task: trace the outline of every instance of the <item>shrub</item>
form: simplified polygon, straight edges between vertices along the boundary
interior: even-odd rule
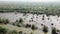
[[[18,22],[18,20],[15,21]]]
[[[51,23],[52,26],[55,24]]]
[[[33,32],[29,33],[32,34],[33,34]]]
[[[13,30],[11,34],[17,34],[17,31],[15,30]]]
[[[44,14],[42,17],[42,20],[44,20]]]
[[[17,26],[19,27],[24,26],[24,25],[21,19],[20,20],[16,20],[16,21],[12,23],[12,25]]]
[[[20,31],[19,30],[19,34],[22,34],[24,32]]]
[[[25,26],[26,28],[30,28],[32,26],[30,24],[26,24]]]
[[[17,24],[18,28],[19,27],[23,26],[21,24]]]
[[[13,24],[15,27],[16,23],[17,22],[12,22],[12,26]]]
[[[56,28],[52,28],[52,34],[56,34]]]
[[[26,34],[25,32],[24,34]]]
[[[9,22],[9,20],[7,18],[4,23],[4,24],[8,24]]]
[[[43,27],[43,32],[46,33],[48,32],[48,27],[46,26]]]
[[[46,18],[49,20],[51,18]]]
[[[23,19],[21,17],[19,20],[19,23],[23,23]]]
[[[9,23],[9,20],[8,19],[4,19],[0,18],[0,23],[7,24]]]
[[[2,19],[0,17],[0,23],[2,23]]]
[[[33,24],[31,28],[33,30],[37,29],[37,27]]]
[[[2,27],[0,27],[0,34],[6,34],[7,33],[7,29]]]
[[[58,30],[56,31],[60,33],[60,30]]]
[[[43,26],[43,24],[40,25]]]
[[[17,15],[16,11],[15,14],[16,15]]]

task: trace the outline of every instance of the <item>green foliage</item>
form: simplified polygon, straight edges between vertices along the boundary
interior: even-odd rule
[[[17,31],[15,30],[13,30],[11,34],[17,34]]]
[[[46,26],[43,27],[43,32],[46,33],[48,32],[48,27]]]
[[[17,22],[12,22],[12,26],[13,24],[15,27],[16,23]]]
[[[25,28],[30,28],[31,26],[31,24],[27,24],[26,23]]]
[[[19,30],[19,34],[22,34],[24,32],[20,31]]]
[[[33,24],[31,28],[33,30],[37,29],[37,27]]]
[[[8,24],[9,22],[9,20],[7,18],[4,23],[4,24]]]
[[[23,19],[21,17],[20,19],[15,21],[15,22],[12,23],[12,25],[20,27],[24,26],[23,21]]]
[[[15,21],[18,22],[18,20]]]
[[[23,23],[23,19],[21,17],[19,20],[19,23],[23,24],[21,23]]]
[[[23,25],[21,24],[17,24],[18,27],[21,27]]]
[[[3,22],[1,18],[0,19],[0,23],[2,23]]]
[[[32,31],[30,34],[34,34]]]
[[[52,34],[56,34],[56,28],[52,28]]]
[[[42,17],[42,20],[44,20],[44,14]]]
[[[9,20],[8,19],[4,19],[0,18],[0,23],[3,24],[1,23],[6,24],[10,23],[9,22]]]
[[[7,33],[7,29],[2,27],[0,27],[0,34],[6,34]]]

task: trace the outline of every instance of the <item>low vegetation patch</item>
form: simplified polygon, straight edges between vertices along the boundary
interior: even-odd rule
[[[39,29],[33,24],[31,27],[32,31],[33,30]]]
[[[0,26],[0,34],[7,34],[7,29]]]
[[[26,23],[25,28],[31,28],[31,24],[27,24]]]
[[[43,32],[46,34],[47,34],[48,31],[48,27],[46,26],[43,27]]]
[[[57,34],[56,30],[57,29],[53,27],[52,30],[52,34]]]
[[[4,19],[0,18],[0,24],[8,24],[10,21],[8,19]]]

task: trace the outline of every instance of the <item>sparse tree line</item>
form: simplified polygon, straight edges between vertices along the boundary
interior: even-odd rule
[[[3,9],[5,10],[0,10],[0,13],[11,12],[15,12],[26,13],[38,14],[46,14],[47,16],[50,15],[56,15],[60,16],[60,10],[50,9],[46,8],[41,10],[42,9],[36,9],[38,10],[34,9],[30,9],[32,8],[28,9],[24,8],[20,9],[16,8],[18,9],[9,9],[11,10],[7,9],[9,10]]]

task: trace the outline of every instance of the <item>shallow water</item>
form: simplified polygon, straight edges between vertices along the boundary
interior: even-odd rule
[[[18,14],[12,13],[0,13],[0,17],[3,18],[5,18],[9,19],[9,20],[14,22],[15,21],[18,19],[23,18],[25,25],[26,23],[33,24],[37,25],[41,30],[42,28],[41,24],[45,25],[49,27],[49,32],[51,29],[52,25],[50,24],[53,23],[54,24],[53,27],[55,27],[60,30],[60,26],[59,28],[60,24],[60,17],[56,16],[58,15],[52,16],[53,15],[47,16],[44,14],[44,20],[42,20],[43,13],[42,15],[38,14],[40,15],[33,14],[35,15],[28,13],[24,16],[23,17],[24,13],[16,13]],[[31,17],[32,19],[33,17],[33,21],[29,22],[29,20],[32,20]],[[49,17],[49,21],[48,19]]]

